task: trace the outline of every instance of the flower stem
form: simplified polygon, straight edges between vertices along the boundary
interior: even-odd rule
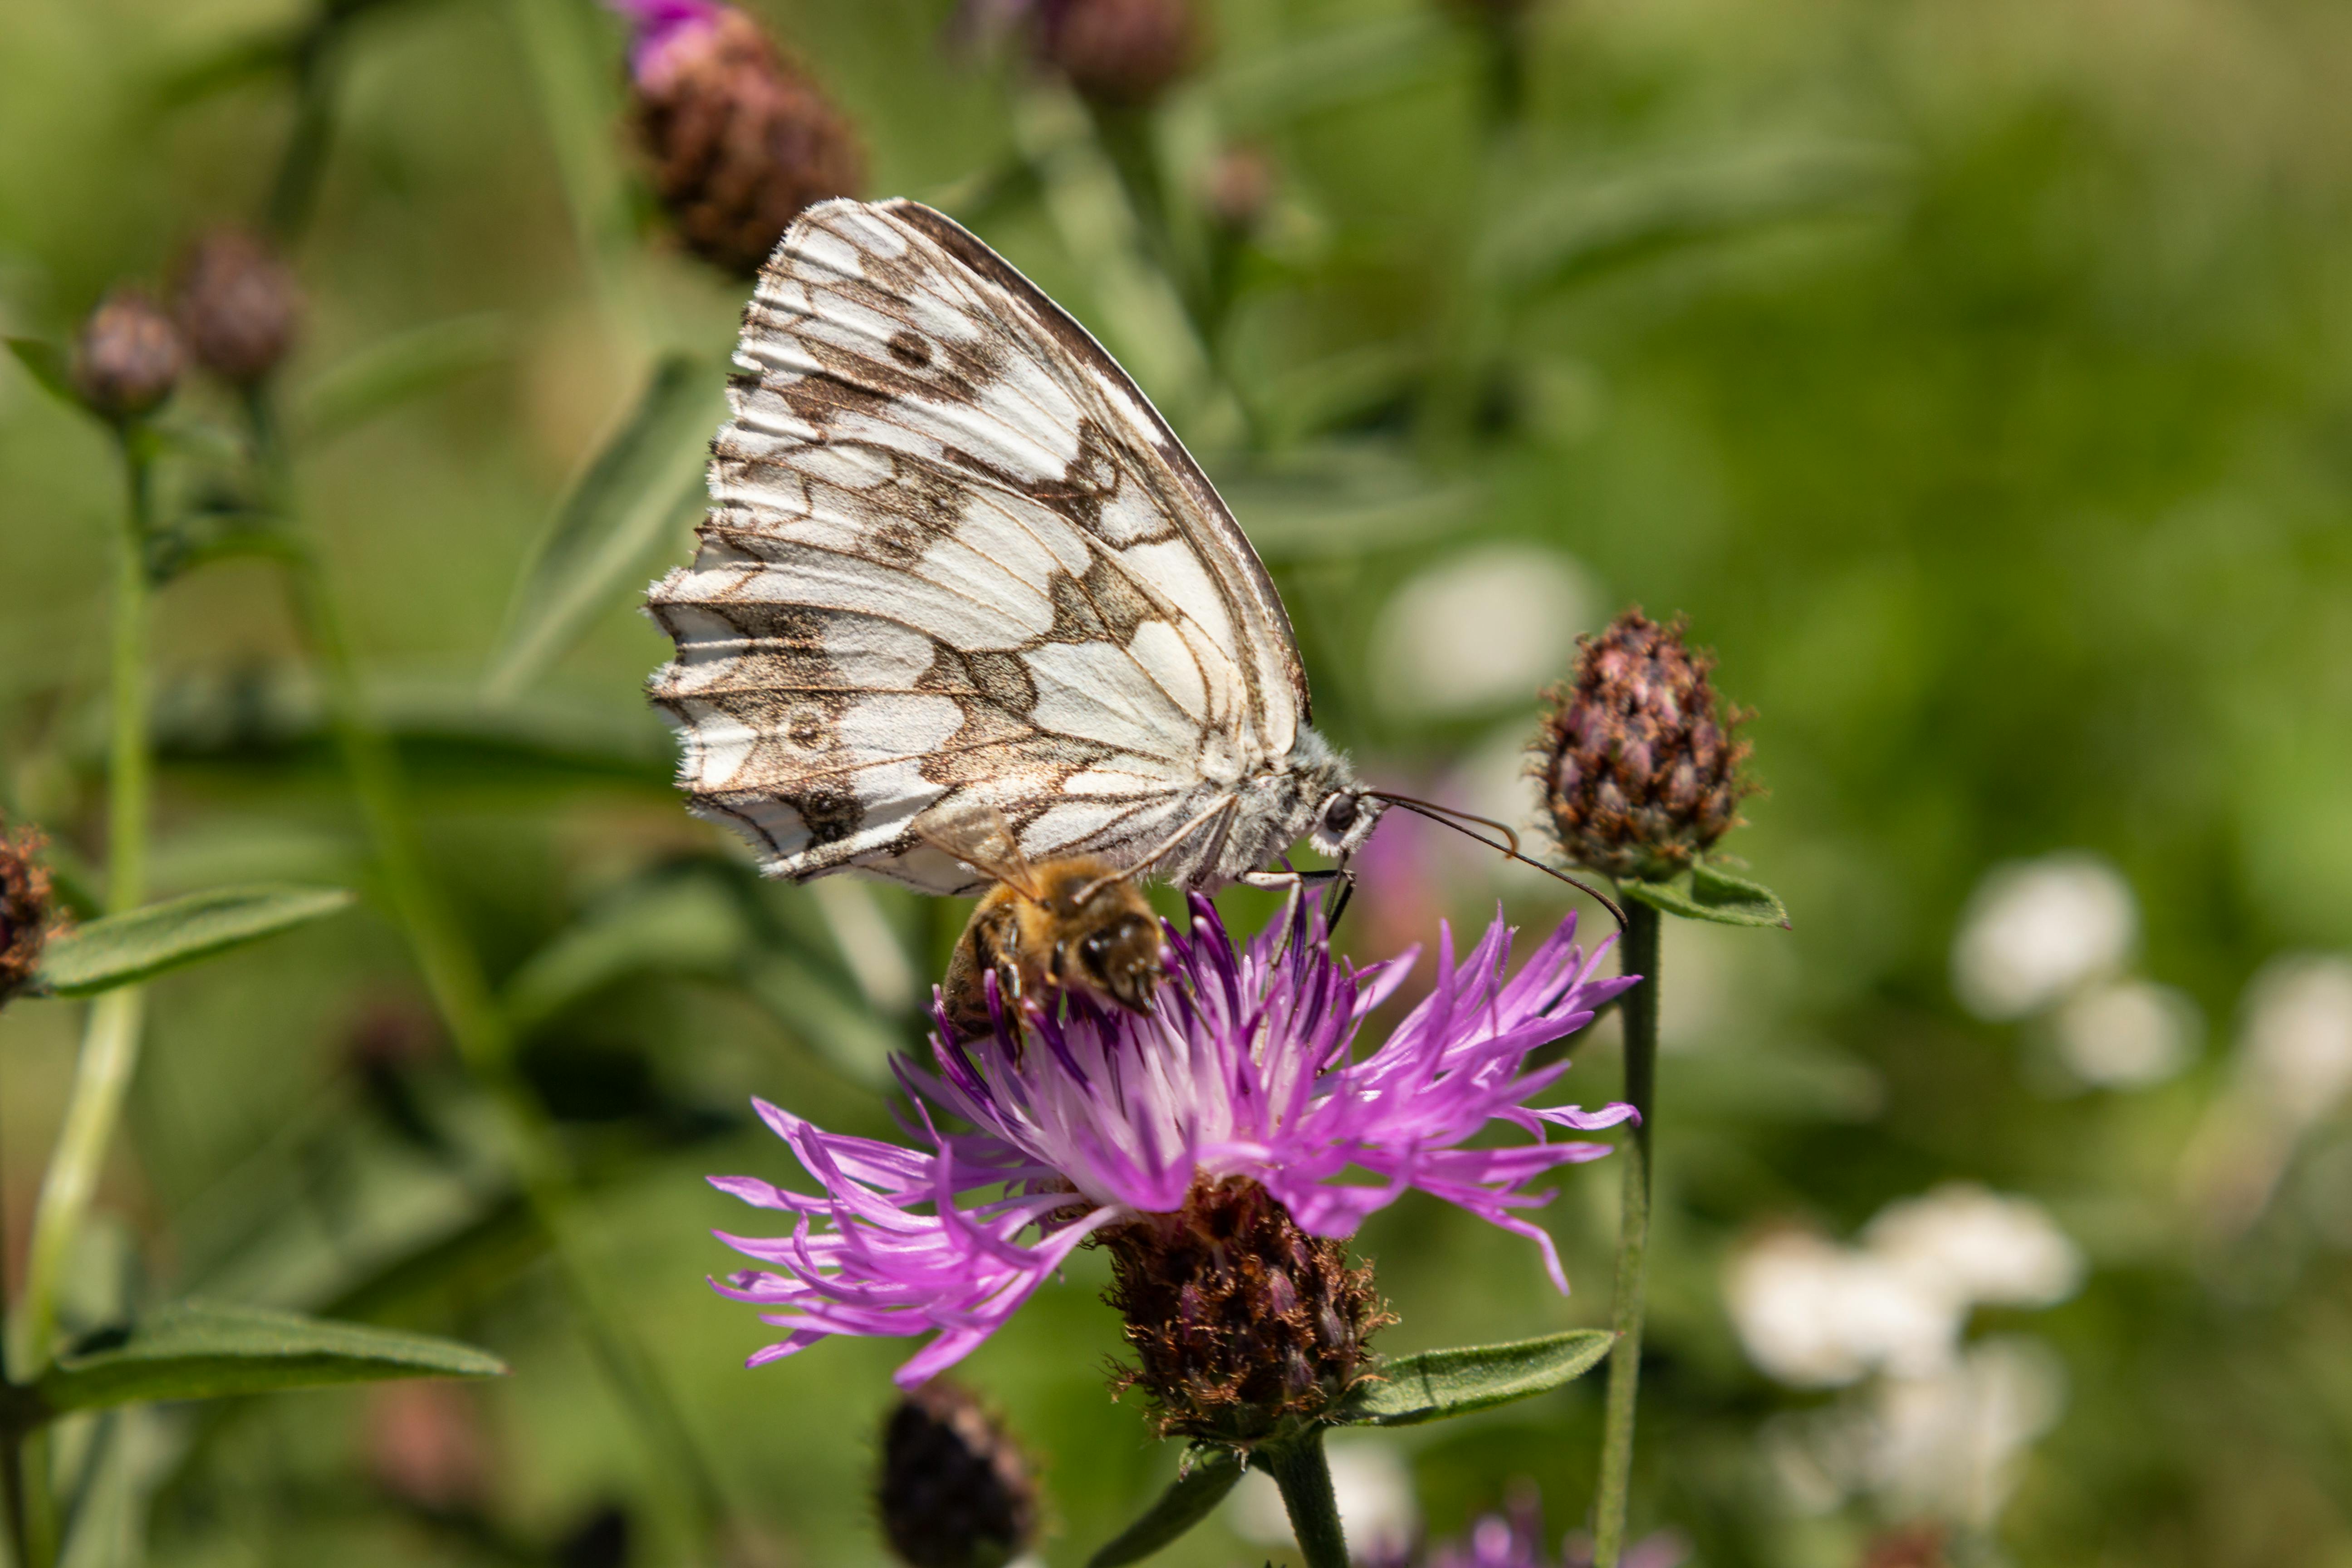
[[[330,723],[363,821],[383,889],[457,1050],[490,1104],[509,1164],[550,1248],[585,1337],[668,1481],[660,1493],[670,1530],[689,1552],[700,1550],[712,1526],[728,1516],[729,1507],[701,1447],[589,1265],[570,1159],[516,1064],[514,1031],[423,853],[392,740],[378,723],[362,686],[341,607],[314,554],[298,541],[285,553],[296,620],[325,687]],[[268,472],[269,503],[281,517],[289,516],[289,486],[269,402],[258,394],[247,403],[256,450]]]
[[[1307,1568],[1349,1568],[1349,1557],[1323,1445],[1322,1427],[1312,1425],[1300,1436],[1261,1445],[1256,1451],[1280,1492]]]
[[[1626,925],[1621,949],[1621,973],[1643,975],[1642,983],[1622,994],[1620,1004],[1624,1047],[1624,1097],[1641,1114],[1620,1151],[1622,1203],[1612,1324],[1618,1336],[1610,1364],[1601,1459],[1595,1508],[1594,1568],[1617,1568],[1624,1545],[1643,1319],[1645,1274],[1653,1173],[1654,1109],[1657,1042],[1661,914],[1647,903],[1625,900]]]
[[[57,1327],[58,1295],[73,1247],[95,1192],[137,1061],[144,1012],[143,990],[127,985],[103,994],[90,1007],[63,1122],[37,1197],[25,1287],[12,1322],[7,1366],[13,1382],[29,1384],[48,1366]],[[152,438],[132,424],[118,432],[127,481],[127,507],[116,547],[110,707],[107,910],[125,913],[144,900],[152,788],[149,728],[149,642],[151,587],[146,565],[153,504]],[[20,1558],[32,1568],[55,1561],[55,1521],[46,1483],[46,1443],[36,1434],[29,1457],[13,1441],[6,1459],[11,1474],[0,1498],[9,1505],[11,1534],[22,1542]]]

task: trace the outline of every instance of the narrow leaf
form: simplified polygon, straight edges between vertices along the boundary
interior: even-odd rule
[[[58,995],[86,995],[131,984],[340,911],[354,901],[348,889],[256,884],[213,889],[75,926],[51,939],[44,953],[35,984],[40,990]]]
[[[1790,928],[1787,910],[1775,893],[1761,885],[1703,863],[1689,872],[1665,882],[1622,881],[1620,888],[1623,896],[1682,918],[1740,926]]]
[[[1241,1460],[1232,1450],[1218,1448],[1197,1452],[1153,1506],[1089,1560],[1088,1568],[1118,1568],[1152,1555],[1200,1523],[1234,1487],[1243,1474]]]
[[[36,1391],[49,1415],[140,1402],[209,1398],[352,1383],[420,1377],[483,1377],[502,1375],[509,1370],[498,1358],[470,1346],[441,1338],[247,1308],[189,1301],[161,1308],[110,1342],[63,1357],[40,1377]]]
[[[492,702],[509,699],[525,689],[571,646],[635,574],[656,542],[698,513],[705,503],[702,475],[709,436],[719,421],[719,376],[692,356],[673,353],[660,361],[635,410],[586,470],[562,505],[519,587],[505,636],[485,686]]]
[[[43,389],[60,401],[78,409],[85,406],[71,386],[66,353],[56,344],[41,340],[14,336],[5,339],[9,352]]]
[[[478,312],[427,323],[390,336],[357,352],[320,374],[302,389],[296,408],[296,421],[305,442],[320,443],[352,429],[403,402],[426,395],[459,378],[494,364],[509,353],[510,334],[507,319],[498,312]]]
[[[1616,1337],[1604,1330],[1574,1331],[1522,1342],[1429,1352],[1386,1361],[1381,1368],[1383,1381],[1361,1384],[1352,1393],[1337,1418],[1342,1424],[1401,1426],[1452,1417],[1550,1391],[1584,1373],[1605,1359]]]

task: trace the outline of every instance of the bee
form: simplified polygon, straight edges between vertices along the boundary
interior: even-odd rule
[[[1095,856],[1068,856],[1031,863],[1000,815],[992,811],[983,820],[917,824],[919,837],[997,882],[980,899],[957,944],[941,987],[945,1015],[960,1038],[971,1039],[993,1031],[983,978],[992,972],[1004,1006],[1049,1007],[1059,991],[1078,990],[1140,1014],[1150,1014],[1163,969],[1161,925],[1130,874]]]

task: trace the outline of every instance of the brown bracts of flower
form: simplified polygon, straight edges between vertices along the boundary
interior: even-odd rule
[[[0,1002],[26,986],[36,973],[54,917],[49,876],[36,858],[47,840],[35,828],[11,834],[0,820]]]
[[[1370,1267],[1349,1267],[1345,1244],[1305,1234],[1261,1184],[1248,1179],[1201,1177],[1177,1214],[1145,1216],[1108,1231],[1102,1240],[1112,1255],[1113,1280],[1106,1300],[1125,1317],[1124,1334],[1139,1364],[1118,1369],[1118,1387],[1140,1386],[1150,1394],[1160,1435],[1242,1446],[1264,1440],[1330,1411],[1375,1365],[1367,1342],[1376,1330],[1393,1320],[1377,1298]]]
[[[1128,109],[1149,106],[1194,67],[1202,53],[1202,26],[1192,0],[1044,0],[1038,14],[1037,45],[1040,55],[1065,75],[1080,96],[1101,108]]]
[[[171,395],[185,366],[186,352],[179,332],[167,314],[142,289],[126,286],[110,293],[86,321],[77,339],[71,372],[73,389],[91,409],[105,418],[121,423],[151,412]]]
[[[1708,680],[1713,657],[1688,649],[1683,620],[1661,626],[1636,609],[1622,614],[1600,636],[1583,637],[1573,679],[1548,695],[1552,707],[1531,750],[1531,769],[1543,785],[1545,823],[1570,861],[1615,877],[1663,880],[1686,868],[1738,822],[1737,804],[1755,788],[1741,773],[1751,746],[1734,732],[1750,715],[1724,706]]]
[[[877,1499],[881,1525],[895,1553],[911,1568],[1002,1568],[1025,1552],[1037,1532],[1038,1492],[1029,1462],[1017,1443],[971,1393],[949,1379],[935,1378],[905,1396],[886,1419]]]
[[[655,188],[686,245],[710,262],[747,279],[755,276],[794,216],[815,201],[856,194],[865,178],[865,153],[854,129],[803,70],[783,58],[752,18],[732,7],[713,5],[666,22],[663,32],[639,47],[633,70],[634,110],[639,138],[649,157]],[[651,10],[641,5],[625,5],[624,11]]]
[[[241,230],[222,227],[205,236],[187,250],[176,271],[173,299],[175,318],[196,363],[235,386],[251,386],[267,378],[287,356],[298,336],[302,305],[301,292],[290,269],[264,241]]]

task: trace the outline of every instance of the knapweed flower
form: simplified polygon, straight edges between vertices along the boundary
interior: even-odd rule
[[[12,834],[0,818],[0,1002],[30,982],[37,969],[54,916],[48,874],[37,859],[46,840],[36,828]]]
[[[782,57],[751,16],[713,0],[606,0],[635,26],[629,72],[636,130],[649,159],[656,192],[687,245],[707,260],[746,278],[756,274],[794,216],[808,205],[834,196],[855,195],[865,180],[865,154],[853,128],[806,74]]]
[[[932,1042],[934,1071],[901,1063],[913,1146],[829,1133],[773,1104],[757,1108],[823,1190],[808,1195],[752,1177],[713,1177],[721,1191],[796,1217],[789,1237],[719,1238],[763,1265],[717,1282],[722,1293],[761,1307],[786,1336],[750,1358],[761,1365],[836,1334],[938,1336],[898,1370],[900,1386],[915,1387],[982,1343],[1080,1244],[1102,1237],[1114,1253],[1115,1294],[1129,1310],[1129,1342],[1165,1335],[1169,1356],[1205,1379],[1191,1408],[1153,1382],[1166,1428],[1245,1441],[1252,1416],[1220,1401],[1253,1405],[1262,1389],[1214,1386],[1218,1378],[1263,1373],[1232,1358],[1270,1357],[1282,1405],[1303,1414],[1335,1395],[1328,1379],[1360,1347],[1378,1304],[1346,1279],[1337,1248],[1369,1215],[1418,1188],[1538,1243],[1556,1285],[1568,1287],[1549,1238],[1521,1213],[1548,1198],[1528,1185],[1552,1168],[1604,1155],[1607,1145],[1549,1138],[1551,1129],[1599,1130],[1628,1120],[1632,1108],[1529,1107],[1567,1067],[1526,1068],[1529,1051],[1580,1028],[1632,979],[1596,976],[1601,955],[1575,946],[1572,916],[1507,978],[1510,930],[1498,920],[1460,964],[1444,931],[1435,985],[1378,1047],[1359,1058],[1352,1047],[1369,1016],[1404,982],[1412,954],[1357,971],[1331,955],[1318,909],[1305,900],[1255,940],[1237,947],[1205,900],[1194,899],[1192,931],[1169,934],[1170,977],[1150,1016],[1103,1011],[1075,996],[1063,1018],[1001,1013],[993,1035],[958,1046],[942,1017]],[[1498,1121],[1534,1137],[1507,1148],[1465,1146]],[[1229,1270],[1223,1279],[1177,1274],[1212,1260]],[[1139,1343],[1148,1384],[1157,1371],[1151,1347]],[[1256,1250],[1220,1246],[1246,1233]]]
[[[1736,805],[1755,788],[1741,773],[1751,746],[1735,733],[1748,715],[1722,705],[1708,678],[1713,659],[1688,648],[1683,622],[1660,626],[1636,609],[1622,614],[1601,636],[1581,637],[1574,678],[1550,697],[1553,706],[1531,751],[1530,770],[1543,787],[1545,824],[1570,861],[1615,877],[1664,880],[1685,869],[1737,823]]]
[[[127,287],[112,290],[84,322],[77,341],[71,375],[74,389],[95,413],[119,423],[149,413],[171,396],[185,365],[186,349],[171,318],[141,289]]]
[[[1038,1522],[1038,1490],[1029,1461],[1013,1437],[971,1392],[947,1379],[936,1379],[907,1393],[885,1421],[877,1505],[884,1533],[897,1555],[911,1568],[997,1568],[1020,1557],[1033,1542]]]
[[[1102,109],[1123,110],[1150,106],[1198,63],[1202,52],[1202,22],[1194,0],[963,0],[950,31],[965,38],[986,40],[1025,26],[1034,58],[1061,74],[1082,98]]]
[[[302,295],[290,268],[269,246],[253,235],[233,228],[219,228],[203,237],[183,258],[174,279],[173,310],[187,343],[198,363],[236,386],[251,386],[268,378],[292,348],[299,329]]]

